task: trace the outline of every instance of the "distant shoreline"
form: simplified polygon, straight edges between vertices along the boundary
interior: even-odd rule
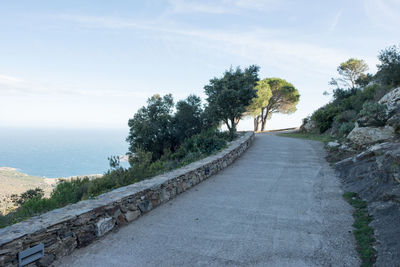
[[[13,205],[11,199],[11,195],[16,194],[18,195],[30,189],[41,188],[44,192],[47,198],[60,181],[64,180],[68,180],[86,177],[89,177],[89,179],[94,179],[102,177],[104,175],[100,174],[82,175],[66,177],[52,178],[34,176],[24,173],[20,171],[16,168],[8,167],[0,167],[0,212],[4,214],[8,211],[11,206],[12,209]]]
[[[64,177],[55,177],[53,178],[44,176],[40,176],[32,175],[22,172],[20,169],[12,167],[0,167],[0,171],[12,171],[17,172],[23,174],[27,176],[35,177],[45,179],[62,179],[66,180],[80,178],[88,177],[91,178],[98,178],[104,175],[102,174],[94,174],[76,175]]]

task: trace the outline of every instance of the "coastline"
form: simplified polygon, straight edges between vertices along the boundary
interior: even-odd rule
[[[16,194],[18,195],[30,189],[34,189],[38,187],[44,191],[46,197],[49,197],[53,189],[56,187],[57,183],[63,180],[69,180],[78,178],[89,177],[89,179],[94,179],[98,178],[102,176],[102,174],[98,174],[82,175],[66,177],[52,178],[42,177],[29,175],[18,170],[18,169],[10,167],[0,167],[0,212],[3,214],[7,213],[15,206],[11,200],[11,195]]]

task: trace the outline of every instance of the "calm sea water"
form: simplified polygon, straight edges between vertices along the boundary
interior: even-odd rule
[[[124,155],[128,150],[128,145],[125,140],[128,133],[128,129],[124,130],[94,129],[32,129],[0,128],[0,167],[11,167],[16,168],[21,172],[36,176],[43,176],[51,178],[56,177],[64,177],[88,174],[101,174],[108,170],[109,166],[107,158],[112,155]]]

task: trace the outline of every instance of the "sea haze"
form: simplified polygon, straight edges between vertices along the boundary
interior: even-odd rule
[[[109,166],[107,158],[112,155],[124,155],[128,150],[128,145],[125,139],[128,134],[128,129],[34,129],[12,128],[0,128],[0,167],[13,167],[24,173],[35,176],[42,176],[50,178],[76,176],[74,175],[101,174],[108,170]]]

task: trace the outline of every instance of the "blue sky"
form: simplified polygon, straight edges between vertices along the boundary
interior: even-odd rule
[[[124,128],[137,109],[145,104],[147,98],[156,93],[172,93],[176,100],[185,98],[188,94],[197,94],[204,99],[203,86],[214,76],[220,76],[230,66],[257,64],[261,67],[260,78],[281,77],[294,84],[302,94],[297,113],[290,115],[274,115],[267,128],[271,129],[298,126],[302,119],[330,99],[321,93],[329,89],[328,82],[336,73],[336,66],[351,57],[363,59],[368,63],[373,74],[376,70],[378,52],[388,46],[400,43],[400,19],[400,0],[354,0],[350,1],[284,0],[239,0],[193,1],[185,0],[155,1],[38,1],[3,1],[0,10],[0,127],[11,127]],[[239,129],[252,129],[251,120],[244,120],[240,125]]]

